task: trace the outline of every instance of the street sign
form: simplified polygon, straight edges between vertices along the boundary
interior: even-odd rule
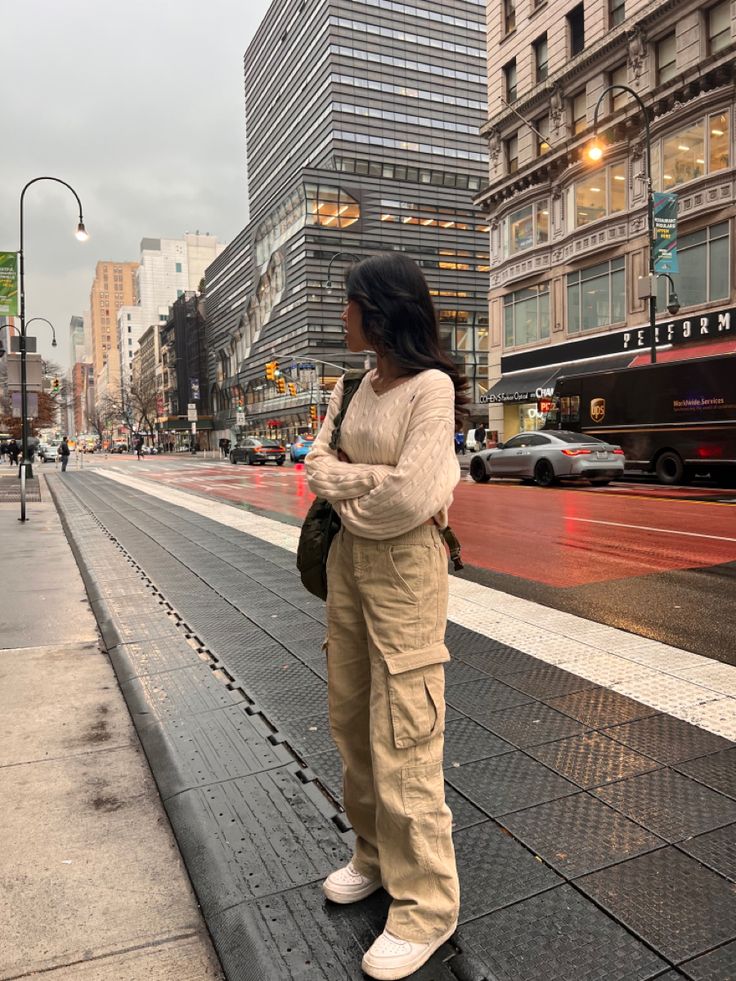
[[[26,392],[41,392],[43,388],[43,380],[42,359],[40,354],[26,354]],[[13,352],[7,354],[7,384],[9,389],[19,389],[21,385],[21,355]]]
[[[192,422],[191,425],[191,431],[192,435],[196,435],[197,430],[197,426],[196,422]]]
[[[245,412],[242,410],[238,410],[236,413],[236,426],[245,426]]]
[[[197,414],[197,407],[195,403],[188,403],[188,413],[187,417],[189,422],[196,422],[198,417]]]
[[[38,395],[34,393],[27,393],[27,412],[28,418],[38,418]],[[13,418],[22,418],[21,392],[11,392],[12,412]]]

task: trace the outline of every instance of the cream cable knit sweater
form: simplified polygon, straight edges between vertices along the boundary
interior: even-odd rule
[[[448,375],[432,368],[417,375],[380,395],[374,392],[368,372],[351,402],[342,426],[340,446],[350,459],[350,463],[341,462],[329,447],[335,417],[341,405],[343,386],[341,378],[335,386],[324,423],[306,460],[307,481],[314,494],[333,503],[347,529],[358,536],[378,540],[392,538],[413,529],[433,517],[440,528],[445,527],[453,490],[459,480],[460,470],[454,451],[454,386]]]

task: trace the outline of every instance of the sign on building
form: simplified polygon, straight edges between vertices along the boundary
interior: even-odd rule
[[[196,422],[198,417],[197,412],[197,407],[195,403],[189,403],[188,406],[187,418],[189,422]]]
[[[677,255],[677,212],[678,202],[677,195],[673,193],[654,192],[652,196],[653,202],[653,215],[654,223],[652,247],[653,251],[655,274],[677,274],[679,271]]]

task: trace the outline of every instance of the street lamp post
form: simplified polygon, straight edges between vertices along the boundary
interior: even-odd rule
[[[360,257],[353,253],[344,251],[340,251],[332,255],[328,264],[326,280],[324,285],[327,290],[332,290],[333,286],[331,279],[331,272],[333,264],[337,259],[345,257],[350,259],[354,262],[360,262]]]
[[[21,414],[22,436],[22,476],[26,478],[33,475],[28,458],[27,378],[26,355],[25,289],[24,280],[25,268],[24,245],[24,215],[23,208],[26,191],[34,184],[43,180],[48,180],[61,184],[69,189],[74,196],[79,207],[79,219],[75,235],[79,241],[85,241],[88,237],[83,220],[82,207],[78,194],[69,184],[59,178],[48,176],[40,176],[29,181],[23,188],[20,196],[19,213],[20,240],[18,253],[20,334],[19,341],[21,360]],[[21,521],[25,521],[25,500],[21,501]]]
[[[656,290],[655,267],[655,245],[653,211],[653,192],[651,166],[651,137],[647,110],[639,95],[631,87],[621,84],[614,84],[605,88],[601,93],[595,106],[593,123],[594,137],[597,131],[599,108],[604,98],[611,92],[616,90],[627,92],[638,104],[643,115],[646,156],[646,164],[645,177],[647,193],[647,206],[649,267],[648,284],[647,290],[650,334],[650,362],[656,364]],[[603,158],[604,148],[601,142],[595,139],[588,148],[587,155],[590,160],[597,163]],[[639,297],[644,298],[644,290]]]

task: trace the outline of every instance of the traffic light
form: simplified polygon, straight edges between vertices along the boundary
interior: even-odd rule
[[[315,405],[311,405],[310,408],[310,416],[313,422],[317,420],[317,408]]]
[[[52,394],[57,394],[60,389],[60,381],[58,377],[56,377],[52,380],[51,389]]]
[[[267,380],[271,381],[275,380],[276,374],[276,370],[278,366],[276,362],[271,361],[265,364],[265,375]]]
[[[288,391],[290,396],[296,396],[297,394],[297,388],[295,383],[288,383]]]
[[[276,380],[277,389],[279,393],[285,393],[286,389],[286,383],[284,377],[278,377]]]

